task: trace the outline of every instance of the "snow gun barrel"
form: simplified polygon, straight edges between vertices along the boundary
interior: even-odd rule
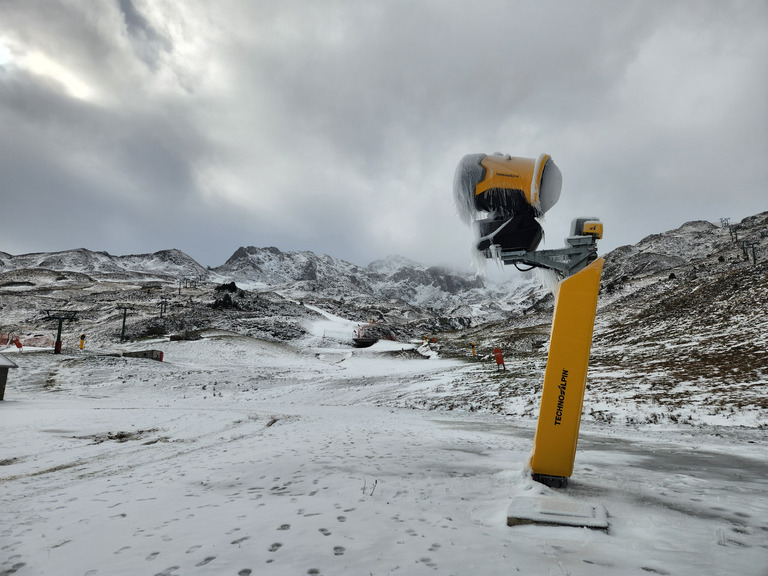
[[[514,157],[497,153],[492,155],[480,154],[470,154],[463,157],[457,168],[454,181],[454,200],[460,217],[466,224],[474,226],[476,235],[476,249],[481,252],[497,244],[502,250],[522,250],[528,252],[535,250],[542,238],[542,228],[536,219],[544,214],[558,201],[562,186],[562,174],[549,155],[543,153],[536,159]]]

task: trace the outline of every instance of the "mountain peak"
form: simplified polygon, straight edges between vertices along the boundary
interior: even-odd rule
[[[404,267],[420,269],[424,269],[426,268],[419,263],[406,257],[398,255],[390,255],[372,262],[366,267],[370,271],[381,274],[389,275]]]

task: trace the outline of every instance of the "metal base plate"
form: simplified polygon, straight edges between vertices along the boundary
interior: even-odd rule
[[[507,514],[507,526],[513,526],[529,524],[563,526],[584,527],[604,530],[608,530],[608,518],[606,508],[599,504],[594,504],[560,496],[540,495],[534,495],[515,499],[509,507]]]

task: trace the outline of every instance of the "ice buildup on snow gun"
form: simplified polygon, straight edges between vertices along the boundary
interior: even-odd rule
[[[457,168],[454,181],[454,200],[461,220],[469,225],[474,225],[476,236],[476,250],[483,252],[495,245],[504,250],[532,252],[536,249],[542,238],[542,228],[536,219],[542,216],[559,200],[562,184],[562,174],[549,155],[543,153],[536,159],[514,157],[497,153],[492,155],[480,154],[470,154],[463,157]]]

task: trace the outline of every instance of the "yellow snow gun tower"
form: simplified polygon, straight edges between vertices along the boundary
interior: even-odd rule
[[[454,199],[460,218],[475,229],[475,249],[487,258],[494,258],[507,265],[547,268],[556,271],[560,278],[555,290],[555,307],[539,415],[530,464],[533,479],[552,487],[564,487],[573,472],[600,281],[604,260],[597,256],[597,240],[602,238],[603,225],[597,218],[575,218],[563,249],[536,251],[542,237],[542,229],[538,221],[559,199],[563,176],[550,157],[544,153],[536,159],[518,158],[505,155],[470,154],[460,161],[454,181]]]

